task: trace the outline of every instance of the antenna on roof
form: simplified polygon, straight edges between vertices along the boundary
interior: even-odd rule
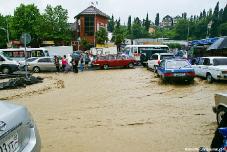
[[[98,1],[94,1],[96,2],[91,2],[91,5],[95,7],[97,7],[98,3]]]

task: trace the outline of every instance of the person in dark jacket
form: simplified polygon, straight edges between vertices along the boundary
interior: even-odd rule
[[[60,68],[59,59],[55,54],[54,58],[54,62],[56,67],[57,72],[60,72]]]
[[[79,61],[78,58],[73,58],[72,61],[73,71],[76,73],[78,73],[78,65]]]

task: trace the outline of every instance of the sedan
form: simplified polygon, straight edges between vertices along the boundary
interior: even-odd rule
[[[30,114],[27,109],[23,106],[18,105],[10,103],[0,101],[0,148],[0,152],[39,152],[41,148],[41,143],[38,131],[36,126]]]
[[[50,57],[40,57],[42,58],[38,58],[33,61],[28,63],[28,70],[37,73],[41,71],[56,71],[56,67],[54,63],[54,59]]]
[[[169,59],[161,61],[160,65],[158,66],[157,71],[158,75],[165,81],[172,80],[177,80],[175,81],[181,80],[185,80],[189,82],[193,81],[195,76],[195,74],[194,70],[191,66],[191,65],[187,60],[183,59],[172,59],[168,60]]]
[[[136,60],[133,59],[129,57],[125,56],[107,55],[109,56],[99,56],[96,60],[92,61],[92,65],[95,66],[99,66],[97,67],[104,68],[106,70],[110,68],[108,67],[126,67],[133,68],[135,63],[136,63]]]

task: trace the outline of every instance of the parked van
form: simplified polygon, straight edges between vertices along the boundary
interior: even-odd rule
[[[19,66],[18,62],[15,61],[7,57],[5,57],[0,51],[0,72],[1,72],[5,74],[9,74],[19,70]]]
[[[134,57],[134,58],[137,62],[142,64],[142,65],[146,66],[147,64],[148,59],[155,53],[167,53],[169,51],[169,47],[166,45],[126,45],[125,49],[124,47],[123,53],[128,55],[132,57]]]
[[[21,61],[25,60],[25,48],[12,48],[8,49],[0,49],[0,52],[4,53],[3,54],[3,55],[16,61]],[[43,48],[27,48],[26,51],[26,58],[35,57],[48,57],[49,55],[49,53],[47,49]]]

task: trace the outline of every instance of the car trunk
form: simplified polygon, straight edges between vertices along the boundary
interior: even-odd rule
[[[6,152],[7,151],[11,152],[19,149],[19,151],[23,149],[25,149],[24,148],[28,142],[30,137],[30,132],[31,126],[29,126],[31,121],[27,110],[25,107],[21,106],[13,105],[8,103],[2,102],[0,102],[0,108],[1,106],[0,113],[0,121],[1,125],[0,126],[0,151],[4,148]]]

